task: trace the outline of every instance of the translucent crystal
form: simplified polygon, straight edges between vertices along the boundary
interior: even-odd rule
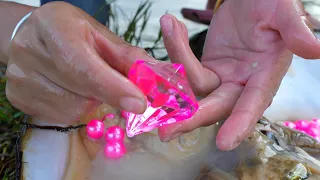
[[[163,62],[149,62],[141,60],[138,60],[131,68],[129,72],[129,79],[140,88],[147,98],[148,104],[146,111],[142,114],[135,114],[128,112],[124,112],[127,123],[126,129],[128,137],[132,137],[143,132],[147,132],[164,125],[169,124],[187,119],[193,116],[198,109],[198,104],[186,77],[183,65],[179,64],[174,64]]]

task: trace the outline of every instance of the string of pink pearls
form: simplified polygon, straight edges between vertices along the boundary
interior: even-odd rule
[[[103,121],[108,119],[112,119],[116,116],[115,115],[110,113],[111,114],[107,114],[100,120],[94,119],[89,122],[86,127],[87,134],[89,138],[94,139],[101,139],[105,133],[106,146],[105,144],[104,152],[107,157],[110,158],[116,159],[122,157],[126,153],[126,149],[124,143],[125,132],[124,131],[120,126],[111,126],[105,130],[105,127]]]
[[[295,129],[299,131],[307,134],[311,136],[320,142],[320,119],[312,119],[312,121],[302,120],[298,120],[294,122],[290,121],[286,121],[285,120],[284,125],[290,128]]]

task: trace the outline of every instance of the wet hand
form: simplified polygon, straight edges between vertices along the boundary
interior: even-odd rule
[[[87,14],[81,10],[69,4],[60,2],[58,3],[50,3],[35,10],[30,17],[20,28],[12,42],[10,49],[10,55],[6,74],[8,78],[6,89],[6,95],[10,102],[21,111],[45,121],[53,123],[66,124],[72,124],[78,121],[81,116],[89,112],[102,103],[106,103],[118,108],[137,113],[145,112],[146,104],[144,96],[139,89],[126,78],[126,76],[131,65],[137,59],[153,60],[144,50],[131,46],[127,43],[115,35],[104,26],[100,24]]]
[[[173,62],[184,64],[191,84],[195,93],[204,97],[200,102],[200,107],[197,113],[191,119],[159,128],[159,134],[162,140],[168,141],[194,129],[203,126],[211,125],[219,121],[226,119],[216,138],[216,144],[222,150],[231,150],[237,147],[253,130],[256,123],[270,104],[278,89],[282,80],[288,69],[292,60],[292,52],[305,58],[313,59],[320,58],[320,42],[313,34],[308,27],[308,22],[301,5],[298,1],[286,0],[273,0],[269,1],[259,0],[229,0],[224,3],[212,20],[206,39],[201,64],[194,56],[189,46],[186,26],[170,15],[165,15],[161,20],[164,39],[170,57]]]

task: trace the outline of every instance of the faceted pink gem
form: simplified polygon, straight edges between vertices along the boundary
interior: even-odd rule
[[[104,151],[105,155],[109,158],[116,159],[121,157],[125,155],[126,151],[126,149],[124,143],[120,141],[114,140],[110,140],[112,141],[108,141],[105,147]]]
[[[129,72],[129,79],[140,88],[147,98],[148,103],[146,111],[142,114],[135,114],[127,112],[126,116],[127,124],[127,136],[132,137],[143,132],[147,132],[164,125],[169,124],[187,119],[193,116],[198,109],[198,104],[196,99],[188,82],[183,65],[179,64],[174,64],[163,62],[149,62],[141,60],[137,60],[131,68]]]
[[[101,138],[103,136],[104,130],[104,125],[102,121],[93,119],[94,120],[92,120],[87,124],[86,128],[87,134],[90,138],[95,139]]]
[[[107,119],[113,119],[115,116],[115,114],[109,113],[105,115],[104,115],[102,119],[103,121]]]
[[[285,123],[284,121],[284,126],[286,126],[290,128],[295,129],[296,127],[295,123],[294,123],[290,121],[286,121]]]
[[[109,127],[106,131],[106,137],[105,135],[106,141],[116,140],[121,141],[125,140],[124,139],[124,133],[125,133],[123,129],[119,126],[113,126]]]

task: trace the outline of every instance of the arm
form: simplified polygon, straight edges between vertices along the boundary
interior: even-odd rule
[[[0,54],[0,64],[7,64],[8,60],[8,54],[10,43],[10,39],[13,31],[15,27],[22,17],[24,16],[31,11],[35,9],[35,7],[20,4],[11,2],[0,2]]]

